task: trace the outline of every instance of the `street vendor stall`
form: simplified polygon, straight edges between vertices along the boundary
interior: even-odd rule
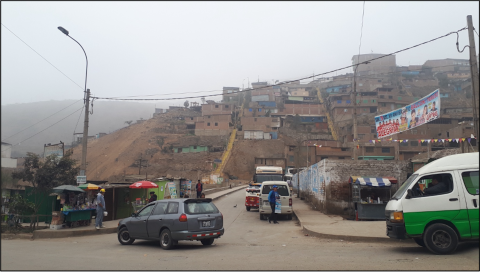
[[[351,176],[349,179],[349,183],[351,184],[352,200],[354,204],[356,220],[363,219],[370,219],[385,220],[385,208],[391,196],[391,190],[392,181],[396,183],[396,179],[389,180],[388,178],[380,177],[367,177]]]
[[[147,193],[147,189],[152,188],[158,188],[158,185],[150,181],[144,180],[145,181],[140,181],[136,182],[129,186],[129,188],[134,189],[145,189],[145,195],[141,198],[137,198],[131,202],[133,208],[133,212],[136,212],[143,208],[148,202]]]
[[[75,186],[69,185],[63,185],[58,187],[53,188],[52,192],[58,194],[60,200],[60,204],[62,204],[61,212],[63,213],[63,222],[69,227],[74,227],[86,225],[90,225],[91,221],[92,213],[95,209],[95,205],[87,200],[85,197],[85,191]]]

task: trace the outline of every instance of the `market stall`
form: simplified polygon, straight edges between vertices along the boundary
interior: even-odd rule
[[[385,208],[391,196],[391,190],[392,181],[396,182],[396,179],[389,180],[388,178],[380,177],[369,177],[351,176],[349,179],[349,183],[351,184],[352,200],[354,204],[356,220],[365,219],[370,219],[385,220]]]
[[[145,194],[140,198],[136,198],[134,202],[132,199],[132,201],[133,212],[136,212],[143,208],[148,202],[147,193],[147,189],[154,188],[158,188],[158,185],[150,181],[144,180],[145,181],[140,181],[136,182],[129,186],[129,188],[134,189],[145,189]]]
[[[58,187],[53,188],[52,192],[58,194],[58,197],[62,206],[61,211],[63,215],[63,219],[61,223],[65,223],[69,227],[74,227],[86,225],[90,225],[91,221],[92,213],[95,209],[95,205],[86,198],[85,191],[75,186],[71,185],[63,185]]]

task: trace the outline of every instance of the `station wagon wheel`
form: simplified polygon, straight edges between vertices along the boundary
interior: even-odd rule
[[[208,239],[204,239],[200,240],[203,245],[206,246],[212,245],[214,241],[214,238],[210,238]]]
[[[448,254],[452,252],[457,248],[458,244],[458,237],[456,233],[450,226],[441,223],[437,223],[428,227],[425,233],[424,238],[424,242],[427,248],[432,252],[436,254]]]
[[[127,228],[125,227],[122,227],[118,233],[118,238],[119,242],[123,245],[128,245],[132,244],[135,240],[135,239],[131,237]]]
[[[168,250],[172,248],[174,244],[178,243],[177,242],[176,240],[172,239],[171,234],[171,232],[167,229],[165,229],[161,232],[160,237],[160,244],[163,249]]]

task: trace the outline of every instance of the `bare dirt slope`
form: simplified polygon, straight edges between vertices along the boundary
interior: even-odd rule
[[[178,140],[188,136],[184,133],[174,134],[170,128],[175,125],[159,118],[153,118],[138,124],[134,124],[102,137],[88,142],[87,155],[87,178],[90,180],[99,180],[118,181],[123,180],[124,175],[131,175],[139,173],[138,161],[142,153],[142,159],[149,161],[148,162],[148,168],[142,166],[141,175],[148,171],[148,175],[167,176],[167,175],[178,176],[195,179],[209,173],[211,169],[211,164],[205,163],[221,156],[222,152],[205,152],[181,154],[176,154],[171,151],[167,153],[162,153],[162,147],[168,147],[172,144],[178,143]],[[80,164],[81,158],[81,145],[74,148],[74,152],[73,156]],[[160,144],[159,137],[163,138],[163,144]],[[144,160],[143,165],[147,164]]]

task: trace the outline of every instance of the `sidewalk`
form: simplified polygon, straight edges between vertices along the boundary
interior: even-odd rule
[[[319,211],[312,209],[309,203],[296,197],[296,193],[292,199],[292,203],[295,216],[297,217],[303,230],[310,235],[323,238],[336,239],[348,241],[379,242],[386,242],[390,243],[399,241],[386,236],[386,221],[362,221],[344,220],[341,216],[333,215],[327,215]]]
[[[98,230],[95,229],[94,220],[92,220],[92,224],[90,226],[86,226],[74,228],[66,228],[58,230],[45,229],[39,230],[34,230],[32,239],[60,238],[73,237],[79,236],[103,234],[116,233],[119,221],[123,219],[116,219],[118,220],[106,221],[104,223],[105,228]],[[241,185],[230,189],[224,186],[224,190],[211,193],[205,192],[207,198],[211,198],[214,200],[219,198],[230,193],[243,189],[249,186],[247,185]]]

